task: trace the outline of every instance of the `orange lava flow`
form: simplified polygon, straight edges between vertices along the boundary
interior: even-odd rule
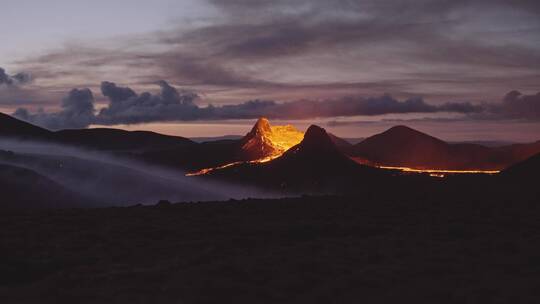
[[[219,166],[210,168],[206,168],[193,172],[184,174],[186,175],[184,176],[197,176],[207,174],[215,170],[223,169],[229,167],[244,163],[245,162],[240,161],[239,162],[235,162]]]
[[[443,177],[448,174],[496,174],[500,172],[500,170],[455,170],[433,169],[418,169],[406,167],[381,166],[380,166],[377,166],[378,168],[392,170],[396,170],[404,172],[421,173],[427,173],[431,176],[438,177]]]
[[[207,174],[213,171],[214,171],[234,166],[242,164],[261,163],[267,162],[272,160],[280,156],[281,156],[281,154],[279,155],[274,155],[259,159],[255,160],[247,161],[240,161],[234,162],[219,166],[216,167],[206,168],[193,172],[185,174],[185,176],[198,176]]]
[[[300,143],[303,139],[304,133],[299,131],[291,125],[287,125],[283,126],[271,126],[271,132],[264,135],[269,141],[276,150],[275,155],[279,156],[292,147]]]

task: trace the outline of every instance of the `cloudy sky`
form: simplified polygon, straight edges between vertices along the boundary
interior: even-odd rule
[[[302,128],[315,122],[341,136],[352,137],[367,136],[396,124],[405,124],[448,140],[495,140],[528,141],[540,139],[540,2],[536,0],[427,0],[259,1],[237,0],[204,1],[184,0],[127,1],[31,0],[1,1],[0,40],[0,110],[51,129],[111,126],[133,129],[145,129],[186,136],[203,136],[245,133],[254,119],[262,115],[281,122],[291,122]]]

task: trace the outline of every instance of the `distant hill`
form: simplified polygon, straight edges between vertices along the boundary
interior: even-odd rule
[[[353,147],[353,144],[351,143],[347,140],[339,137],[331,133],[327,133],[331,140],[335,145],[337,148],[344,152],[346,152]]]
[[[492,187],[500,191],[505,191],[509,201],[520,200],[529,200],[537,203],[540,196],[540,187],[538,187],[538,181],[540,177],[540,153],[539,153],[525,160],[515,164],[504,170],[497,176],[497,184],[492,184]]]
[[[196,144],[195,142],[183,137],[163,135],[162,134],[146,131],[127,131],[119,129],[100,128],[94,129],[73,129],[57,131],[54,135],[55,140],[61,143],[66,144],[91,148],[101,150],[138,152],[152,150],[170,149],[179,147],[183,147]]]
[[[223,141],[234,141],[242,139],[244,137],[241,135],[223,135],[225,136],[205,137],[190,137],[189,139],[195,142],[200,143],[206,142]]]
[[[21,139],[44,140],[50,140],[53,134],[53,132],[47,130],[25,122],[17,119],[5,114],[0,113],[0,137],[8,137]]]
[[[457,141],[447,142],[450,144],[474,144],[492,148],[506,146],[507,146],[515,144],[517,143],[510,141],[487,140],[472,140],[470,141]]]
[[[119,129],[104,128],[86,129],[70,129],[53,132],[33,125],[17,119],[5,114],[0,113],[0,137],[28,140],[36,140],[49,142],[57,144],[63,144],[105,151],[122,151],[137,152],[151,150],[167,149],[196,144],[196,143],[186,138],[175,136],[171,136],[145,131],[127,131]]]
[[[540,153],[539,153],[523,161],[513,165],[501,172],[501,175],[514,178],[518,178],[521,182],[538,183],[538,177],[540,177]]]
[[[382,133],[372,136],[353,146],[350,150],[350,156],[363,158],[374,164],[389,166],[408,167],[423,169],[442,169],[465,170],[477,169],[490,170],[503,169],[536,153],[540,152],[540,143],[521,144],[492,148],[476,144],[449,144],[439,139],[405,126],[396,126]]]
[[[354,145],[361,142],[366,139],[363,137],[354,138],[348,137],[342,137],[342,139],[346,141],[352,145]]]

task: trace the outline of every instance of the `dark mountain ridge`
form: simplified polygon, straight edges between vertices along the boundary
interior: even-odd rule
[[[350,150],[350,155],[354,157],[361,157],[376,165],[417,168],[422,169],[478,170],[501,170],[534,154],[540,152],[540,142],[528,144],[516,144],[508,146],[490,148],[476,144],[449,144],[439,139],[405,126],[395,126],[384,132],[374,135],[355,145]]]
[[[61,143],[92,148],[100,150],[139,152],[146,151],[166,149],[195,145],[196,143],[189,139],[183,137],[164,135],[158,133],[146,131],[127,131],[118,129],[104,128],[96,128],[94,129],[77,129],[63,130],[55,132],[55,139]]]
[[[36,126],[17,119],[11,116],[4,114],[0,112],[0,136],[17,138],[20,139],[45,140],[49,140],[52,138],[53,132],[46,129],[42,128]]]
[[[508,177],[518,180],[519,182],[534,183],[536,184],[540,175],[540,153],[539,153],[523,161],[513,165],[506,169],[501,172],[501,176]]]
[[[246,163],[211,172],[208,177],[236,181],[274,189],[280,189],[286,192],[305,191],[312,193],[321,193],[345,191],[349,191],[354,188],[358,188],[358,184],[373,184],[391,176],[388,172],[378,169],[357,164],[339,150],[325,130],[317,126],[313,125],[308,128],[302,141],[279,157],[270,161],[261,163]]]
[[[145,131],[127,131],[107,128],[63,130],[54,132],[41,128],[0,113],[0,136],[24,140],[35,140],[75,146],[102,151],[115,153],[171,168],[191,170],[217,166],[236,161],[257,159],[275,152],[276,147],[269,142],[267,134],[272,131],[268,119],[260,118],[250,132],[240,140],[226,140],[213,142],[197,143],[184,137],[164,135]],[[501,170],[540,152],[540,141],[528,144],[514,144],[505,146],[491,147],[468,143],[450,144],[439,139],[405,126],[395,126],[384,132],[370,137],[355,145],[348,144],[345,140],[328,133],[331,140],[340,151],[367,164],[425,169],[478,170]]]
[[[148,131],[127,131],[119,129],[105,128],[81,129],[69,129],[57,131],[51,131],[33,125],[17,119],[5,114],[0,113],[0,136],[2,137],[23,140],[34,140],[59,144],[64,144],[99,150],[110,151],[128,151],[132,152],[170,148],[197,144],[196,143],[184,137],[164,135]]]

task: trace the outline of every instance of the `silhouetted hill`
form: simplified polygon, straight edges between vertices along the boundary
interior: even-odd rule
[[[284,154],[280,159],[280,161],[303,161],[317,164],[315,163],[322,162],[318,165],[324,165],[325,161],[334,162],[333,165],[345,164],[348,165],[355,163],[341,153],[328,133],[322,128],[315,125],[311,125],[306,132],[304,138],[300,143],[284,153]]]
[[[52,132],[17,119],[6,114],[0,113],[0,137],[8,137],[20,139],[45,140],[50,140],[52,136]]]
[[[241,139],[245,136],[239,135],[223,135],[223,136],[203,137],[190,137],[189,139],[195,142],[201,143],[206,142],[225,141],[232,140],[236,141]]]
[[[517,143],[511,141],[491,140],[469,140],[467,141],[457,141],[447,142],[450,144],[472,144],[479,145],[492,148],[507,146],[512,145]]]
[[[512,178],[524,183],[538,183],[538,179],[540,176],[540,153],[529,158],[524,161],[515,164],[501,172],[501,175]]]
[[[196,143],[184,137],[163,135],[162,134],[146,131],[127,131],[118,129],[102,128],[94,129],[75,129],[63,130],[55,132],[55,139],[61,143],[101,150],[138,152],[152,150],[172,149],[196,144]]]
[[[382,133],[372,136],[353,146],[350,150],[351,156],[364,158],[375,164],[389,166],[395,166],[425,169],[447,169],[464,170],[468,169],[499,170],[524,159],[535,153],[540,152],[540,143],[504,146],[491,148],[475,144],[449,144],[439,139],[405,126],[396,126]]]
[[[127,131],[119,129],[102,128],[90,129],[72,129],[53,132],[40,128],[7,115],[0,113],[0,137],[34,141],[46,142],[54,144],[65,145],[106,152],[113,152],[118,156],[123,156],[143,160],[149,163],[163,165],[171,168],[190,169],[221,164],[237,157],[238,141],[224,141],[198,144],[186,138],[175,136],[169,136],[147,131]]]
[[[493,151],[500,161],[506,164],[505,168],[517,163],[525,160],[539,153],[540,153],[540,141],[532,143],[515,144],[493,148]]]
[[[20,139],[46,141],[53,143],[70,145],[100,150],[113,151],[121,151],[138,152],[150,150],[171,149],[191,145],[195,145],[196,143],[184,137],[163,135],[158,133],[146,131],[127,131],[119,129],[106,128],[84,129],[74,129],[62,130],[54,132],[41,128],[17,119],[8,115],[0,113],[0,136]]]
[[[433,137],[405,126],[396,126],[382,133],[367,138],[363,141],[355,145],[352,149],[352,155],[363,157],[377,164],[391,165],[394,166],[435,167],[447,167],[447,161],[450,155],[448,146],[445,142]]]
[[[345,139],[339,137],[331,133],[328,133],[329,136],[332,141],[339,150],[346,153],[354,146],[350,142]]]

